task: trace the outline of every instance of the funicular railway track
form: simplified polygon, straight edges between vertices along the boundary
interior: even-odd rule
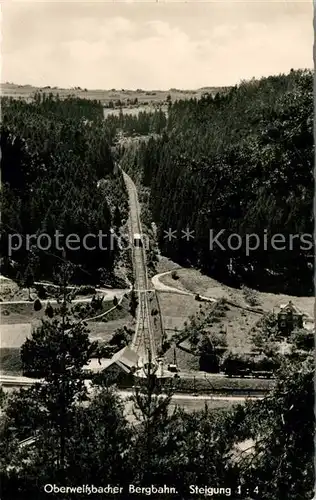
[[[135,243],[134,239],[134,235],[142,235],[142,230],[140,218],[140,210],[136,188],[130,177],[123,171],[124,180],[128,190],[130,209],[130,233],[132,241],[132,256],[135,274],[135,291],[138,296],[138,307],[135,334],[131,345],[132,349],[137,352],[144,362],[147,360],[149,351],[153,361],[156,357],[156,351],[154,337],[152,329],[150,310],[148,302],[148,280],[145,248],[143,239],[139,238]]]

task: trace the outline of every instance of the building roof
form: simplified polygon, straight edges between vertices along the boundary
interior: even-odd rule
[[[291,300],[286,304],[281,304],[280,307],[280,312],[287,311],[289,310],[296,314],[303,315],[302,311],[296,306],[293,304]]]
[[[130,369],[133,367],[136,367],[139,361],[139,357],[137,353],[127,346],[125,346],[125,347],[113,355],[112,360],[115,361],[119,361]]]
[[[125,365],[119,360],[114,360],[108,365],[107,369],[109,366],[113,366],[115,365],[117,366],[126,373],[130,373],[131,372],[130,368]]]
[[[114,366],[120,367],[118,368],[126,373],[130,373],[131,370],[124,364],[118,359],[116,360],[112,358],[113,359],[107,359],[105,358],[100,360],[97,358],[91,358],[88,363],[84,368],[85,371],[91,371],[94,373],[98,373],[106,370]]]
[[[100,358],[102,359],[95,358],[91,358],[88,363],[83,369],[90,371],[97,373],[106,370],[110,367],[116,366],[126,373],[130,373],[131,369],[137,366],[138,361],[139,357],[136,352],[135,352],[127,346],[122,349],[113,355],[112,358]]]
[[[96,358],[92,358],[88,361],[87,365],[84,366],[84,370],[90,370],[94,372],[99,372],[106,368],[111,362],[111,358],[100,358],[102,359]]]

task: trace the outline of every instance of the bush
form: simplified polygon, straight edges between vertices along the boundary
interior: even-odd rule
[[[247,373],[245,372],[263,371],[272,372],[279,367],[279,362],[270,356],[263,354],[234,354],[228,351],[223,357],[221,368],[225,373],[230,374],[237,374],[242,372]]]
[[[257,292],[245,286],[242,286],[242,289],[245,300],[252,306],[256,306],[259,305],[258,295]]]
[[[51,302],[48,302],[45,310],[45,314],[50,318],[52,318],[54,315],[54,310],[51,304],[49,303]]]
[[[0,348],[0,363],[1,369],[3,373],[22,373],[22,364],[20,354],[20,348]]]
[[[80,286],[78,290],[77,289],[77,294],[80,295],[92,295],[96,293],[96,290],[94,286],[88,285],[83,285],[85,286]]]
[[[37,289],[37,294],[39,299],[43,300],[47,298],[47,293],[43,285],[39,285]]]
[[[40,311],[42,309],[42,305],[40,300],[38,299],[36,299],[34,303],[34,310],[36,311]]]
[[[172,279],[177,280],[179,279],[179,277],[176,271],[172,271],[171,275]]]
[[[215,323],[220,323],[221,321],[221,319],[220,318],[215,316],[216,317],[211,318],[212,322]]]
[[[312,332],[301,329],[293,332],[290,338],[290,341],[294,343],[296,349],[299,349],[307,351],[314,349],[315,339],[314,340],[314,335]]]

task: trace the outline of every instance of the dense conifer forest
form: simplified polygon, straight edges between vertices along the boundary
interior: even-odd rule
[[[121,172],[115,170],[109,142],[110,134],[103,120],[103,108],[100,103],[72,97],[62,100],[57,97],[38,93],[31,103],[7,98],[2,100],[1,146],[2,152],[2,238],[3,272],[13,277],[22,276],[31,272],[34,278],[52,278],[62,250],[52,246],[46,251],[39,251],[35,243],[29,252],[26,247],[27,235],[49,234],[53,240],[56,230],[64,235],[77,234],[82,244],[82,238],[89,233],[97,235],[100,230],[107,236],[114,223],[120,225],[127,216],[127,197]],[[73,278],[79,282],[98,283],[102,270],[111,271],[115,260],[115,251],[111,249],[105,250],[87,250],[81,246],[80,250],[67,250],[67,258],[77,265],[77,275]],[[8,244],[9,235],[17,233],[22,236],[23,242],[20,249],[9,253]],[[101,186],[97,186],[100,179],[105,179]],[[42,246],[47,245],[47,239],[43,239]],[[107,246],[105,237],[103,247]]]
[[[313,217],[312,203],[313,197],[313,79],[311,71],[292,71],[288,74],[244,82],[225,93],[214,95],[207,94],[199,100],[177,101],[169,105],[167,126],[163,133],[140,144],[129,145],[121,150],[122,167],[133,173],[150,191],[149,204],[153,220],[158,224],[160,249],[180,264],[197,267],[220,280],[238,285],[245,283],[253,287],[274,291],[307,295],[313,291],[312,249]],[[260,243],[257,249],[246,254],[244,242],[247,234],[259,235]],[[232,233],[238,234],[243,242],[239,250],[228,249],[227,240]],[[180,238],[181,230],[188,228],[194,232],[194,238]],[[210,252],[210,230],[213,230],[213,239],[222,230],[221,235]],[[275,250],[270,243],[273,235],[283,234],[280,241]],[[165,232],[170,228],[177,231],[178,238],[165,239]],[[238,241],[232,239],[232,248],[238,246]]]

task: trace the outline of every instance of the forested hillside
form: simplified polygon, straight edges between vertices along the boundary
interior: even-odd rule
[[[119,130],[128,135],[138,135],[159,134],[166,128],[167,120],[165,113],[160,109],[158,109],[150,112],[142,111],[133,115],[128,113],[124,113],[121,109],[118,116],[113,114],[109,114],[106,119],[106,128],[111,131],[113,138],[118,129]]]
[[[100,249],[97,244],[95,250],[89,250],[82,244],[84,236],[90,233],[98,235],[99,231],[108,235],[113,224],[119,225],[127,216],[127,197],[121,173],[115,170],[109,142],[111,134],[103,120],[103,107],[99,102],[70,97],[62,100],[57,96],[36,94],[33,101],[29,103],[9,98],[2,99],[1,148],[2,152],[2,248],[3,261],[2,272],[14,277],[35,278],[52,278],[63,251],[54,245],[56,231],[66,236],[74,233],[80,239],[80,250],[67,249],[67,258],[78,266],[74,280],[78,282],[97,283],[103,271],[112,272],[116,251],[106,244],[107,238],[103,238],[103,245],[108,250]],[[27,248],[28,235],[38,236],[44,232],[47,236],[41,240],[41,247],[47,247],[47,251],[39,250],[35,239],[29,241],[30,252]],[[22,248],[9,251],[9,239],[11,234],[18,234],[22,238],[12,237],[12,241]],[[96,242],[90,241],[87,246],[92,247]],[[54,242],[50,246],[48,237]],[[100,178],[106,181],[98,184]]]
[[[292,71],[288,74],[240,83],[225,94],[205,95],[199,100],[178,101],[169,106],[167,127],[159,138],[152,138],[140,146],[130,146],[122,150],[122,166],[141,178],[144,185],[151,189],[150,206],[153,219],[158,225],[160,247],[165,254],[184,265],[194,265],[220,280],[239,285],[243,283],[262,289],[306,294],[312,291],[312,246],[313,220],[312,216],[313,184],[313,79],[311,71]],[[261,242],[255,251],[246,252],[245,243],[246,236],[253,233],[257,234]],[[235,233],[240,236],[242,243],[240,250],[231,249],[227,243],[229,235]],[[194,238],[181,238],[181,230],[188,228],[194,232]],[[210,244],[210,229],[214,237],[223,230],[218,240],[222,245]],[[177,238],[166,239],[164,231],[170,229],[177,231]],[[279,244],[271,244],[273,235],[280,234]],[[238,247],[238,237],[231,240],[231,247]],[[250,243],[254,247],[254,237]]]

